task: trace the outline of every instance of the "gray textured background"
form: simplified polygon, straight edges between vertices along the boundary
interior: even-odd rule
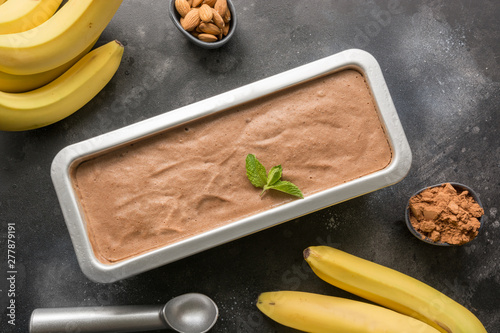
[[[498,1],[435,1],[355,0],[323,1],[250,1],[234,0],[240,25],[233,40],[221,49],[204,50],[186,42],[169,19],[166,1],[126,0],[99,40],[98,45],[116,38],[126,45],[123,61],[115,77],[97,97],[71,117],[42,129],[17,133],[0,132],[0,322],[0,332],[26,332],[31,311],[38,307],[81,306],[130,304],[160,304],[179,294],[195,291],[210,295],[220,306],[220,319],[212,332],[295,332],[263,317],[253,304],[261,291],[291,289],[354,297],[325,283],[313,275],[302,259],[302,250],[310,245],[328,244],[411,275],[446,293],[476,314],[490,333],[500,332],[500,112],[499,28],[500,6]],[[413,163],[408,176],[398,184],[303,217],[131,278],[111,284],[98,284],[90,281],[80,271],[49,175],[50,163],[57,152],[65,146],[293,68],[352,47],[363,49],[373,54],[380,63],[413,152]],[[477,190],[486,209],[485,224],[479,237],[471,244],[456,248],[437,248],[419,241],[408,232],[404,223],[404,209],[410,195],[421,187],[445,181],[461,182]],[[16,326],[7,325],[6,250],[7,223],[15,223],[17,230]]]

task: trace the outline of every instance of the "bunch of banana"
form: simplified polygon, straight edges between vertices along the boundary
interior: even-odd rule
[[[304,258],[318,277],[335,286],[379,304],[368,307],[361,304],[302,293],[297,294],[288,292],[268,293],[262,294],[257,305],[266,315],[282,324],[312,333],[329,332],[424,332],[459,333],[486,333],[485,328],[475,315],[464,307],[445,295],[420,281],[399,272],[327,246],[308,247],[304,252]],[[394,317],[393,310],[409,320],[405,324],[404,319]],[[423,324],[418,327],[415,322]]]
[[[122,3],[122,0],[69,0],[58,9],[63,0],[10,0],[0,6],[0,73],[0,130],[17,131],[36,128],[50,124],[72,114],[93,98],[113,76],[119,66],[123,52],[123,47],[119,42],[113,41],[89,53],[92,48]],[[8,11],[13,14],[7,18],[2,14]]]
[[[0,92],[0,130],[11,131],[18,131],[34,129],[54,123],[70,115],[87,103],[105,86],[114,75],[120,64],[123,53],[123,45],[116,41],[111,41],[87,54],[68,70],[52,82],[38,89],[22,93],[10,93]]]
[[[485,328],[475,315],[458,303],[442,293],[424,283],[404,274],[389,268],[349,254],[340,250],[325,246],[308,247],[304,252],[304,258],[318,277],[333,285],[386,307],[415,318],[427,323],[443,333],[486,333]]]
[[[94,46],[97,41],[96,39],[82,52],[76,57],[68,62],[61,65],[53,69],[44,72],[28,75],[18,75],[5,73],[0,71],[0,91],[5,92],[16,93],[25,92],[39,88],[49,83],[61,75],[74,65],[79,60],[89,52]]]
[[[30,30],[17,33],[0,35],[0,70],[10,74],[25,75],[38,73],[53,69],[69,61],[77,56],[91,43],[96,40],[108,24],[121,4],[122,0],[70,0],[61,7],[53,16],[40,25]]]
[[[257,307],[266,315],[277,322],[290,327],[307,332],[318,333],[360,333],[364,332],[405,333],[440,333],[436,329],[416,319],[379,306],[343,298],[295,291],[262,292],[257,301]]]
[[[40,0],[36,1],[30,0],[10,0],[0,7],[0,34],[5,34],[16,33],[29,30],[41,24],[51,17],[52,17],[61,4],[62,0]]]

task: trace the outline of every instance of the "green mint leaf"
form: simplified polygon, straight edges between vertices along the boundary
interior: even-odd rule
[[[274,184],[280,180],[282,176],[282,169],[281,165],[277,165],[279,166],[272,167],[267,176],[267,186],[270,186]]]
[[[264,188],[260,195],[261,197],[265,192],[266,190],[271,189],[277,190],[300,198],[304,198],[302,193],[298,187],[289,181],[284,181],[280,180],[283,172],[281,165],[275,166],[270,169],[269,173],[266,173],[265,167],[257,160],[256,156],[252,154],[248,154],[246,158],[246,173],[249,180],[255,187]]]
[[[272,185],[264,187],[264,188],[277,190],[285,193],[293,195],[298,197],[303,198],[303,194],[302,193],[298,187],[292,183],[288,181],[282,181],[280,180]]]
[[[263,188],[267,183],[267,177],[265,168],[257,159],[254,154],[248,154],[246,158],[246,173],[249,180],[255,187]]]

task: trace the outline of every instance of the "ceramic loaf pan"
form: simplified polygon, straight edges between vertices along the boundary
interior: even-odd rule
[[[134,124],[69,146],[60,151],[53,160],[51,174],[53,182],[81,269],[92,281],[108,283],[129,277],[258,231],[318,210],[390,185],[398,182],[406,176],[411,164],[411,152],[378,63],[372,56],[364,51],[352,49],[342,52],[224,93]],[[258,98],[311,79],[347,68],[356,69],[364,75],[373,96],[393,154],[391,163],[382,170],[305,197],[305,199],[296,200],[204,233],[152,251],[112,264],[105,264],[99,261],[94,254],[86,230],[86,218],[80,206],[72,182],[71,171],[75,165],[100,153],[129,142],[136,141],[169,128]]]

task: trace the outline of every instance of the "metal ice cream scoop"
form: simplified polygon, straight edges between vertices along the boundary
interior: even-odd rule
[[[194,293],[189,293],[174,298],[164,305],[138,305],[91,307],[57,308],[35,309],[32,314],[30,324],[30,333],[57,333],[78,332],[82,333],[109,332],[132,332],[152,330],[170,329],[183,333],[204,333],[210,330],[216,322],[218,315],[218,307],[210,298],[202,294]]]

